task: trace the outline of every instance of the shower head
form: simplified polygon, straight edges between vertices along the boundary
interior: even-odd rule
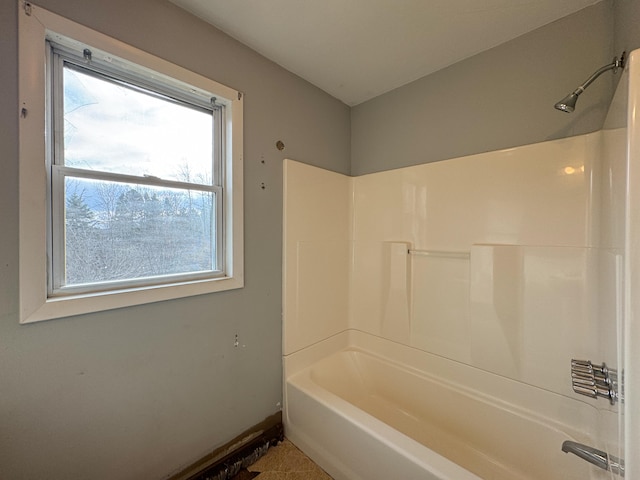
[[[613,62],[600,68],[589,77],[586,81],[570,94],[555,104],[554,107],[559,110],[568,113],[573,112],[578,98],[593,81],[603,73],[611,69],[615,74],[618,68],[624,68],[625,62],[625,52],[622,52],[620,59],[614,57]]]
[[[557,109],[567,113],[572,113],[575,109],[575,107],[578,97],[583,90],[576,90],[555,104],[554,107]]]

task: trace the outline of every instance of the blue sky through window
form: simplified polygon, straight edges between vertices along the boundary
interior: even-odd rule
[[[169,180],[177,180],[212,185],[213,118],[211,114],[144,93],[71,68],[64,68],[64,150],[66,166],[139,176],[150,175]]]

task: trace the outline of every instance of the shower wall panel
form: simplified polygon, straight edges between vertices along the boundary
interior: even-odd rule
[[[350,327],[562,394],[572,396],[569,365],[573,356],[601,360],[598,284],[601,270],[615,273],[615,259],[600,245],[605,239],[600,235],[602,131],[597,133],[351,178],[290,161],[285,164],[285,205],[285,259],[296,259],[285,266],[286,289],[284,343],[285,353],[295,351]]]
[[[572,355],[599,358],[597,285],[601,251],[599,247],[601,133],[597,133],[362,176],[354,179],[353,263],[350,326],[496,373],[571,396],[568,366]],[[385,303],[391,270],[398,267],[385,260],[385,249],[389,242],[402,242],[415,253],[395,258],[397,263],[408,262],[407,296],[410,307],[391,312]],[[560,369],[563,375],[548,376],[549,368]]]
[[[347,327],[348,319],[351,212],[351,179],[344,175],[285,159],[284,174],[283,297],[283,353],[287,355],[341,331]]]

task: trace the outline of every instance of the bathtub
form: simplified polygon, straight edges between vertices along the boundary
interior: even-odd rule
[[[295,353],[285,356],[284,419],[286,436],[337,480],[387,480],[392,478],[430,480],[578,480],[611,478],[610,474],[560,450],[562,441],[571,440],[597,446],[594,433],[582,431],[579,426],[597,424],[598,410],[585,403],[494,375],[361,332],[350,330]]]

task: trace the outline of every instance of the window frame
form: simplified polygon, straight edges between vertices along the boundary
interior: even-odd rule
[[[89,49],[74,51],[67,47],[47,40],[47,82],[50,87],[51,95],[47,102],[49,120],[53,134],[49,136],[50,143],[47,147],[48,160],[47,167],[50,172],[50,205],[51,229],[48,233],[52,241],[49,245],[48,295],[52,297],[119,289],[129,286],[134,287],[157,285],[183,279],[189,280],[224,276],[224,249],[222,200],[223,196],[221,166],[224,149],[224,118],[226,114],[226,107],[218,103],[211,93],[199,91],[191,86],[170,85],[151,79],[136,67],[121,61],[114,65],[115,61],[104,62]],[[176,274],[167,274],[151,278],[137,278],[97,282],[80,285],[68,285],[64,283],[66,262],[65,249],[65,177],[112,181],[131,185],[174,188],[212,193],[215,197],[215,258],[215,270],[197,273],[187,272]],[[67,166],[65,161],[63,97],[65,67],[114,84],[120,84],[126,88],[189,108],[205,112],[212,117],[212,132],[211,184],[189,183],[150,176],[143,177],[111,171],[104,171]]]
[[[27,323],[244,287],[243,260],[243,157],[243,94],[219,83],[31,4],[20,1],[19,28],[20,166],[19,170],[20,302],[20,323]],[[159,84],[164,91],[186,84],[194,87],[193,92],[210,94],[224,114],[220,126],[221,144],[225,145],[219,164],[221,172],[213,172],[213,184],[220,187],[221,195],[215,200],[222,215],[222,226],[217,231],[222,237],[222,271],[219,276],[186,280],[180,275],[165,277],[168,283],[121,286],[97,291],[70,290],[62,295],[52,289],[52,246],[53,230],[51,185],[55,175],[73,170],[71,166],[55,166],[49,152],[53,151],[52,119],[46,103],[52,94],[48,78],[51,61],[48,42],[75,51],[91,50],[93,56],[116,65],[123,61],[144,87],[156,90]],[[135,184],[155,184],[159,181],[134,176]],[[177,184],[181,182],[159,180],[160,185]],[[221,181],[214,180],[217,174]]]

